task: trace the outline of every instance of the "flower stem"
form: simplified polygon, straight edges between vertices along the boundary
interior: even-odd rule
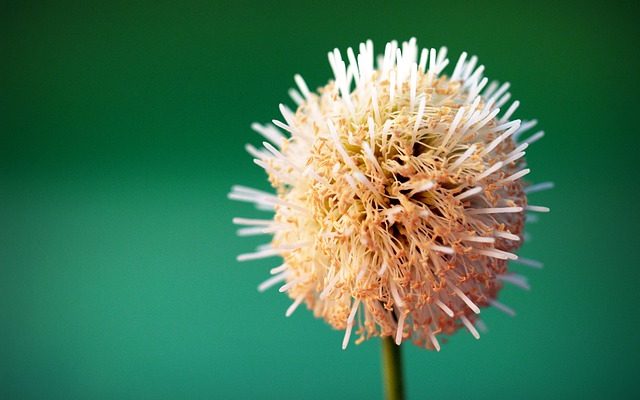
[[[390,336],[380,338],[382,341],[382,357],[383,379],[383,384],[385,392],[385,400],[404,400],[404,391],[402,367],[401,350],[400,346],[396,345],[393,338]]]

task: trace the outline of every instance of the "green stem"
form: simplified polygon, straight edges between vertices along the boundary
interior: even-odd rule
[[[393,338],[389,336],[382,338],[382,356],[383,382],[386,400],[404,400],[404,392],[402,366],[401,354],[401,350],[400,346],[396,345]]]

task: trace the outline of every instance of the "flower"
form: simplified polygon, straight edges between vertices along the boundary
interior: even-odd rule
[[[246,145],[256,164],[266,171],[276,194],[236,185],[228,197],[255,203],[258,208],[275,211],[273,219],[234,218],[234,223],[245,226],[238,235],[273,234],[272,242],[237,258],[241,261],[281,255],[285,263],[271,270],[272,277],[258,287],[261,291],[277,284],[294,301],[285,313],[288,317],[302,303],[335,328],[345,330],[343,349],[347,346],[354,326],[359,337],[357,343],[374,336],[393,336],[399,345],[406,338],[425,348],[440,350],[438,336],[451,334],[464,326],[477,339],[480,309],[490,305],[512,315],[513,311],[495,299],[505,282],[528,288],[525,277],[509,272],[508,260],[535,267],[541,266],[537,261],[521,259],[515,253],[524,239],[525,211],[546,212],[546,207],[528,205],[527,193],[552,187],[550,182],[529,186],[520,179],[530,172],[524,161],[526,147],[543,136],[542,130],[521,141],[522,135],[537,123],[511,119],[519,104],[517,100],[503,110],[510,98],[509,84],[489,83],[475,57],[462,53],[449,77],[441,73],[448,64],[446,48],[419,51],[414,38],[400,46],[392,40],[375,64],[372,41],[360,44],[358,55],[349,47],[346,63],[337,49],[328,54],[335,78],[316,92],[310,91],[301,76],[294,76],[298,89],[289,92],[298,109],[294,112],[284,105],[279,105],[284,121],[273,120],[273,125],[252,124],[253,129],[266,138],[262,148]]]

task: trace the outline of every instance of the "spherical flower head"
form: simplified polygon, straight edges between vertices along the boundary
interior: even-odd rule
[[[287,317],[302,303],[335,328],[345,330],[343,348],[347,346],[354,327],[360,341],[375,336],[393,336],[397,343],[410,338],[415,344],[439,351],[438,337],[451,334],[463,326],[478,339],[477,315],[482,307],[493,306],[512,315],[513,311],[495,299],[505,281],[527,288],[524,277],[508,272],[508,261],[519,259],[514,253],[524,240],[525,210],[548,211],[545,207],[528,206],[526,192],[550,187],[550,183],[527,187],[520,179],[528,173],[523,156],[529,144],[544,135],[540,132],[521,142],[518,138],[536,123],[510,119],[519,103],[502,108],[510,100],[509,84],[488,83],[476,58],[462,54],[449,77],[441,73],[448,64],[445,48],[419,51],[414,38],[400,46],[390,41],[375,66],[372,42],[361,44],[357,55],[349,48],[346,63],[337,49],[328,54],[335,78],[316,92],[310,91],[301,76],[294,77],[299,89],[289,91],[297,106],[295,113],[281,104],[283,122],[274,120],[272,125],[252,127],[268,140],[261,149],[247,145],[257,164],[266,171],[276,195],[240,186],[234,187],[230,198],[256,203],[259,208],[275,211],[273,220],[234,219],[237,224],[246,225],[239,234],[274,234],[270,244],[238,258],[244,260],[280,255],[285,261],[259,289],[280,283],[293,302],[286,312]],[[522,260],[526,265],[539,266],[534,260]]]

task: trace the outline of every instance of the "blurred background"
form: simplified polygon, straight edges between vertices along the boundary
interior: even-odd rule
[[[638,176],[633,168],[638,158],[638,48],[639,2],[415,2],[409,3],[279,2],[1,2],[0,15],[0,399],[380,398],[379,343],[375,340],[340,350],[342,335],[302,308],[287,320],[283,314],[290,301],[276,289],[260,295],[256,289],[277,259],[238,264],[234,257],[267,239],[237,239],[231,217],[260,215],[248,204],[228,202],[225,195],[234,182],[269,188],[263,175],[243,149],[244,142],[261,143],[248,125],[278,117],[277,104],[285,101],[295,73],[302,73],[311,88],[326,84],[330,74],[326,53],[335,47],[343,50],[371,37],[379,52],[387,40],[417,38],[420,46],[448,46],[453,59],[463,50],[479,55],[490,78],[511,81],[514,98],[522,101],[517,118],[538,118],[548,136],[530,148],[531,181],[555,180],[556,190],[532,195],[531,203],[551,206],[552,212],[527,228],[532,237],[520,254],[545,261],[543,271],[513,266],[530,277],[531,293],[507,287],[500,298],[519,312],[513,320],[493,309],[482,313],[490,330],[478,341],[461,331],[438,354],[404,345],[409,398],[638,398],[639,340]]]

